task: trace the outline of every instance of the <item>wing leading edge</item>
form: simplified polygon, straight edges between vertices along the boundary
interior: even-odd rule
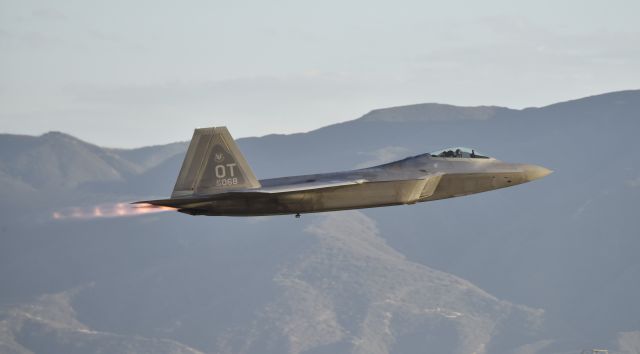
[[[367,182],[363,180],[347,180],[341,181],[337,180],[335,181],[326,181],[302,183],[264,187],[256,189],[245,189],[233,190],[214,194],[176,198],[154,200],[140,201],[132,204],[148,204],[156,206],[161,206],[177,208],[187,207],[192,205],[215,200],[241,198],[272,195],[323,189],[327,189],[345,186],[361,184]]]

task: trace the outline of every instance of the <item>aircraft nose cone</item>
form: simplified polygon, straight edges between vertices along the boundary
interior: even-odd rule
[[[544,177],[548,175],[554,171],[548,169],[541,166],[533,165],[525,165],[523,168],[525,177],[527,181],[531,181],[539,179]]]

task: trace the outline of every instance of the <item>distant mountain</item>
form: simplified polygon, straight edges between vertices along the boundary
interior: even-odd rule
[[[358,120],[369,122],[435,122],[444,121],[448,122],[474,120],[486,120],[496,118],[516,111],[508,108],[491,106],[469,107],[461,107],[449,105],[432,103],[405,106],[388,108],[373,110],[362,117]]]
[[[70,342],[90,353],[116,347],[125,352],[317,353],[351,352],[398,353],[424,352],[493,353],[569,353],[600,346],[624,354],[640,346],[640,249],[638,207],[640,199],[640,91],[622,91],[522,111],[498,107],[458,107],[434,103],[375,110],[358,119],[305,133],[240,139],[240,147],[259,178],[337,170],[381,163],[408,155],[457,145],[468,146],[503,160],[541,164],[556,171],[546,179],[518,187],[473,196],[411,206],[303,216],[299,221],[288,217],[250,218],[203,218],[167,213],[134,218],[51,220],[53,210],[169,195],[187,145],[180,143],[131,150],[103,149],[58,132],[35,137],[0,134],[0,352],[42,351],[70,353]]]
[[[41,210],[77,203],[92,203],[96,200],[115,200],[122,197],[128,188],[123,186],[133,186],[136,191],[143,190],[148,184],[144,182],[135,182],[137,177],[147,180],[146,173],[152,173],[162,165],[173,158],[181,159],[186,149],[186,143],[175,143],[166,145],[128,150],[102,148],[85,142],[63,133],[51,132],[38,137],[0,134],[0,185],[0,196],[5,202],[0,204],[7,213],[22,213],[22,208],[31,209],[34,203],[40,205]]]
[[[175,155],[183,154],[186,148],[185,143],[179,143],[129,150],[101,148],[82,141],[66,134],[55,132],[51,132],[38,137],[9,135],[5,134],[0,135],[0,157],[2,173],[17,181],[21,182],[38,191],[71,190],[89,182],[116,181],[124,181],[132,176],[138,175],[164,162]]]
[[[69,295],[65,293],[51,295],[43,295],[33,303],[14,308],[6,312],[0,326],[0,350],[4,353],[10,354],[31,353],[76,353],[81,354],[91,352],[100,353],[104,352],[115,353],[173,353],[196,354],[200,352],[173,341],[162,339],[149,339],[136,336],[126,336],[95,331],[91,330],[75,319],[74,312],[69,303]],[[29,343],[29,348],[24,347],[21,343]]]
[[[72,189],[87,181],[123,180],[138,169],[136,165],[109,151],[81,141],[63,133],[51,132],[36,138],[25,136],[2,136],[2,150],[3,172],[11,177],[27,184],[33,188],[40,191],[63,189]]]
[[[356,211],[332,214],[305,230],[314,236],[314,242],[284,265],[273,279],[277,290],[275,299],[259,311],[258,320],[232,332],[220,342],[220,351],[234,353],[246,351],[260,353],[269,348],[271,352],[307,352],[402,353],[419,352],[427,348],[435,352],[463,353],[482,352],[496,342],[505,342],[504,333],[497,328],[516,328],[525,333],[534,333],[543,319],[543,311],[535,310],[501,301],[462,279],[409,261],[401,254],[389,247],[379,235],[374,221]]]

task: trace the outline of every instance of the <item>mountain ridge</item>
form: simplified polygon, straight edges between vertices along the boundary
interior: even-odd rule
[[[470,106],[431,102],[392,106],[371,110],[360,117],[345,121],[331,124],[308,131],[284,134],[282,133],[273,133],[257,136],[251,136],[239,138],[238,140],[255,139],[274,137],[284,137],[308,134],[337,125],[342,125],[362,120],[365,121],[376,121],[376,116],[394,110],[411,109],[426,107],[444,108],[443,111],[461,109],[463,112],[472,109],[491,110],[495,110],[507,112],[525,112],[534,110],[545,109],[595,100],[611,99],[611,97],[622,98],[637,98],[640,94],[640,89],[628,89],[596,94],[540,106],[527,107],[520,109],[494,105],[488,105]],[[38,135],[34,135],[14,133],[0,133],[0,139],[6,139],[7,137],[26,138],[37,138],[49,135],[53,136],[57,135],[71,138],[80,142],[99,147],[107,150],[122,151],[133,151],[161,147],[174,144],[187,144],[189,141],[177,141],[130,148],[106,147],[90,143],[85,140],[60,131],[49,131]],[[436,117],[436,121],[446,120],[446,117]]]

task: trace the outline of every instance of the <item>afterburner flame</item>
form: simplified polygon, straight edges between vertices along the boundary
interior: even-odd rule
[[[168,207],[155,206],[150,204],[136,204],[134,205],[122,202],[123,203],[108,204],[104,204],[88,207],[78,207],[66,208],[52,213],[52,218],[56,220],[79,219],[113,218],[120,217],[130,217],[155,213],[173,210],[175,209]]]

